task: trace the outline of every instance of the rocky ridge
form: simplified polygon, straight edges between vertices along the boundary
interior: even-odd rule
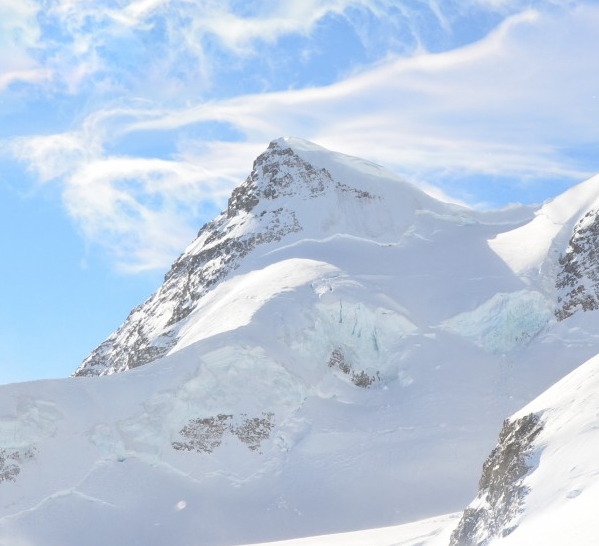
[[[533,413],[515,420],[506,420],[500,433],[498,443],[484,463],[479,485],[479,494],[473,503],[465,510],[457,527],[451,537],[450,546],[485,546],[494,538],[508,536],[517,526],[519,517],[529,488],[522,482],[534,466],[531,461],[535,449],[534,441],[543,428],[540,418]]]
[[[558,293],[558,306],[555,312],[556,318],[561,321],[579,311],[589,311],[599,309],[599,210],[591,210],[576,224],[565,253],[559,260],[560,270],[557,277],[556,286]]]

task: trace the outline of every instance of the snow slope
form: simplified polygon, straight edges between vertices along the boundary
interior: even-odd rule
[[[513,230],[501,233],[490,241],[490,245],[514,272],[523,276],[538,274],[543,268],[547,261],[555,261],[553,254],[563,252],[566,241],[570,238],[575,223],[590,211],[597,211],[599,207],[599,197],[597,189],[599,184],[599,174],[578,185],[571,188],[556,198],[546,203],[536,212],[534,220]]]
[[[446,546],[451,528],[455,525],[456,515],[452,514],[428,519],[404,525],[339,534],[318,536],[252,545],[253,546]]]
[[[184,544],[227,545],[287,539],[400,524],[460,510],[475,496],[478,470],[503,420],[599,350],[599,339],[593,330],[597,309],[576,303],[592,285],[592,259],[577,260],[593,251],[593,187],[586,182],[558,199],[569,205],[562,225],[572,227],[559,241],[543,228],[534,232],[552,241],[541,275],[522,273],[494,243],[509,234],[514,238],[540,217],[528,206],[483,213],[441,203],[377,165],[328,151],[299,139],[278,139],[257,159],[249,178],[233,192],[226,211],[207,224],[166,275],[164,284],[83,362],[72,379],[0,386],[0,545],[52,545],[90,544]],[[570,315],[558,314],[568,300]]]
[[[529,426],[520,429],[521,435],[503,435],[494,453],[504,452],[502,456],[489,457],[495,464],[486,463],[481,483],[486,482],[477,499],[470,505],[460,525],[468,531],[453,536],[452,544],[460,546],[516,546],[527,544],[590,546],[596,544],[599,529],[596,520],[596,511],[599,500],[599,465],[596,455],[599,445],[597,418],[599,414],[599,354],[581,366],[511,417],[504,427],[516,430],[519,423],[529,422]],[[500,486],[501,495],[494,495],[490,481]],[[485,480],[484,472],[496,473],[496,478]],[[516,477],[512,471],[518,464],[522,466]]]
[[[534,469],[524,482],[529,490],[525,498],[524,509],[517,530],[497,544],[509,546],[534,542],[549,546],[567,544],[576,544],[581,546],[597,544],[598,529],[596,511],[599,504],[599,465],[596,455],[599,449],[599,435],[597,427],[597,417],[599,413],[599,356],[591,359],[520,411],[515,417],[532,413],[539,416],[543,427],[534,443],[535,450],[532,454]]]

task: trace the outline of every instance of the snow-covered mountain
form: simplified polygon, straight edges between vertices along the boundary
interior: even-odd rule
[[[318,243],[322,247],[331,238],[355,239],[379,245],[396,245],[412,225],[420,211],[450,215],[449,209],[376,165],[327,152],[304,141],[280,139],[271,143],[267,151],[257,158],[250,176],[232,194],[226,211],[202,228],[197,238],[176,261],[166,276],[163,286],[144,304],[132,311],[125,323],[84,361],[74,375],[104,375],[140,366],[177,350],[186,324],[193,323],[197,317],[188,318],[199,306],[206,307],[203,297],[222,281],[242,271],[254,271],[282,261],[279,257],[268,254],[294,244]]]
[[[440,202],[375,164],[328,151],[300,139],[278,139],[258,158],[248,179],[233,192],[226,211],[204,227],[167,274],[163,285],[81,364],[71,379],[0,386],[0,545],[41,544],[47,545],[94,544],[240,544],[398,524],[460,510],[476,495],[479,466],[493,446],[503,420],[599,351],[596,329],[599,273],[595,262],[599,180],[591,179],[543,206],[480,212]],[[518,421],[501,436],[508,438],[538,424]],[[535,435],[522,450],[534,449]]]

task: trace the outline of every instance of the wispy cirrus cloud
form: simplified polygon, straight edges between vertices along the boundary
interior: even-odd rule
[[[149,90],[146,84],[161,82],[149,96],[155,95],[163,87],[160,98],[173,98],[177,92],[189,91],[184,86],[193,85],[202,92],[213,87],[215,73],[227,73],[245,63],[249,57],[260,55],[280,38],[287,36],[308,36],[324,18],[344,15],[350,10],[355,11],[349,20],[357,18],[355,10],[368,11],[374,18],[385,15],[379,6],[384,0],[315,0],[279,2],[267,1],[243,4],[229,0],[140,0],[116,4],[103,0],[56,0],[49,2],[29,0],[16,4],[1,0],[0,5],[0,42],[5,48],[0,60],[14,62],[31,81],[33,67],[40,69],[35,79],[50,79],[54,92],[77,93],[92,86],[109,95],[117,95],[127,90],[143,94]],[[16,73],[10,77],[4,76],[5,86],[18,78]]]
[[[49,78],[49,72],[35,57],[34,52],[40,45],[40,34],[35,20],[40,7],[33,0],[24,0],[20,2],[10,2],[6,0],[0,0],[0,91],[17,82],[24,82],[39,83]]]
[[[179,95],[188,98],[195,93],[214,95],[221,93],[229,76],[253,65],[262,75],[251,78],[246,73],[237,89],[243,92],[258,91],[261,84],[271,90],[302,86],[303,79],[296,74],[298,58],[313,60],[315,34],[326,48],[336,48],[337,65],[328,63],[329,84],[348,70],[382,58],[391,53],[405,54],[429,48],[434,41],[427,38],[431,33],[437,41],[442,34],[444,46],[459,45],[462,32],[453,32],[453,25],[461,16],[465,2],[450,0],[442,3],[432,0],[306,0],[240,2],[233,0],[135,0],[116,3],[105,0],[26,0],[17,4],[0,0],[0,14],[5,22],[0,24],[4,36],[14,36],[16,31],[21,38],[13,41],[13,58],[26,57],[31,65],[42,69],[47,91],[75,94],[84,91],[114,98],[128,92],[147,97],[172,100]],[[348,53],[336,46],[334,37],[338,29],[354,35],[355,44]],[[484,19],[480,23],[479,37],[494,23]],[[492,13],[498,9],[488,5],[481,10]],[[233,85],[229,84],[228,95],[237,94]],[[319,59],[328,55],[316,46]],[[288,42],[285,48],[275,47],[283,39]],[[285,71],[285,78],[276,77],[279,71]]]
[[[16,158],[28,163],[42,184],[60,184],[64,206],[88,243],[105,250],[119,271],[130,273],[165,267],[194,236],[198,228],[198,218],[215,215],[228,196],[229,188],[238,181],[231,180],[230,155],[221,150],[221,157],[212,156],[210,164],[203,166],[200,158],[189,157],[182,153],[169,160],[107,155],[93,142],[86,142],[81,134],[74,133],[15,140],[12,145]]]
[[[371,157],[397,168],[425,172],[440,168],[491,174],[509,174],[523,177],[555,174],[575,178],[585,173],[558,152],[575,142],[592,142],[597,136],[598,103],[593,94],[599,83],[599,77],[593,69],[595,47],[599,47],[599,39],[593,29],[599,22],[599,9],[585,8],[572,13],[564,23],[563,15],[548,16],[535,11],[527,11],[508,19],[490,35],[475,44],[449,52],[392,59],[376,68],[326,87],[245,96],[202,104],[186,109],[145,112],[121,125],[121,133],[160,130],[175,131],[183,127],[212,122],[228,123],[252,142],[259,142],[280,134],[300,134],[357,154],[369,148]],[[570,41],[572,31],[581,39],[577,42]]]
[[[66,132],[16,139],[10,144],[16,156],[30,166],[42,182],[60,184],[66,208],[88,243],[104,248],[118,267],[131,272],[164,266],[187,244],[201,223],[223,206],[229,191],[247,175],[253,158],[274,138],[283,135],[301,136],[336,150],[368,158],[392,168],[410,178],[472,202],[485,201],[483,186],[495,177],[511,177],[510,185],[569,184],[595,169],[592,160],[575,157],[569,152],[599,142],[598,77],[594,52],[599,50],[599,8],[585,4],[562,10],[521,10],[520,2],[471,0],[470,5],[483,4],[490,13],[511,13],[494,31],[468,45],[432,53],[420,39],[421,26],[431,24],[449,40],[459,27],[459,3],[419,2],[400,4],[385,0],[348,0],[248,3],[242,11],[229,2],[184,2],[180,0],[149,0],[129,3],[119,9],[80,0],[60,0],[46,14],[73,37],[67,48],[55,43],[47,64],[60,73],[72,94],[91,82],[109,97]],[[363,43],[378,25],[368,24],[386,17],[407,33],[401,48],[389,45],[384,60],[321,86],[287,86],[271,92],[230,92],[223,97],[201,98],[207,86],[202,83],[193,95],[194,82],[214,76],[219,60],[233,61],[228,75],[253,78],[239,67],[285,37],[315,33],[329,16],[346,18]],[[427,17],[415,16],[414,4],[427,4]],[[461,184],[460,179],[476,178],[478,186]],[[413,51],[410,55],[397,55],[402,48]],[[92,20],[95,32],[85,30]],[[156,142],[164,143],[156,153]]]

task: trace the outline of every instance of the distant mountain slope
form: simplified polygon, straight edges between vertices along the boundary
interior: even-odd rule
[[[391,525],[459,510],[476,494],[477,473],[505,418],[599,351],[596,310],[570,307],[574,312],[561,317],[565,271],[586,289],[592,280],[594,229],[586,229],[594,206],[593,186],[585,183],[553,201],[564,214],[558,236],[542,227],[527,231],[551,205],[481,212],[439,202],[377,165],[328,151],[300,139],[278,139],[258,158],[248,179],[233,192],[226,211],[207,224],[171,268],[158,292],[131,313],[123,325],[85,360],[72,379],[0,386],[0,544],[62,546],[118,543],[231,545]],[[510,248],[528,248],[519,237],[550,241],[531,267],[515,267]]]

